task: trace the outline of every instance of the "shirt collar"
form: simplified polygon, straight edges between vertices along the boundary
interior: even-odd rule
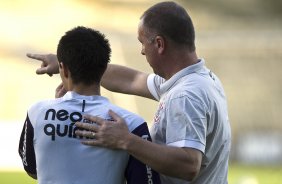
[[[64,100],[81,99],[80,100],[92,101],[103,100],[103,101],[108,99],[99,95],[88,96],[82,95],[81,95],[73,91],[68,91],[63,97]]]
[[[200,59],[198,63],[189,66],[181,70],[175,74],[168,80],[164,82],[164,83],[160,85],[160,89],[161,93],[162,94],[169,90],[179,79],[187,75],[194,73],[199,70],[203,68],[205,64],[205,63],[204,59]]]

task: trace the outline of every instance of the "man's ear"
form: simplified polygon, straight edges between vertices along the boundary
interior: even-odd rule
[[[62,71],[63,76],[66,78],[68,78],[69,74],[69,71],[67,67],[61,62],[59,62],[59,66]]]
[[[165,43],[165,39],[161,36],[156,36],[155,41],[156,47],[158,48],[158,52],[159,54],[163,54],[163,53],[165,49],[166,44]]]

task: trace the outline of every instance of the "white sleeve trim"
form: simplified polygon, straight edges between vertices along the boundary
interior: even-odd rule
[[[155,99],[159,101],[160,99],[158,94],[156,90],[155,81],[154,83],[156,75],[154,74],[150,74],[147,78],[147,86],[150,92],[153,96]]]
[[[198,150],[202,152],[203,153],[205,153],[205,145],[204,145],[201,143],[196,141],[186,140],[183,140],[179,141],[166,144],[169,146],[180,147],[182,147],[193,148]]]

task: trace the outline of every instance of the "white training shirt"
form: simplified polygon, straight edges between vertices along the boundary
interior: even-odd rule
[[[198,63],[183,69],[166,81],[162,78],[154,74],[149,75],[147,82],[150,93],[159,101],[158,109],[155,115],[153,125],[150,131],[152,137],[152,141],[159,144],[165,144],[169,146],[193,148],[198,150],[203,153],[201,168],[199,174],[191,183],[196,184],[227,184],[227,179],[228,163],[231,141],[231,133],[227,109],[227,103],[223,88],[218,78],[209,70],[204,65],[204,61],[202,58]],[[162,184],[187,184],[187,181],[161,175]]]
[[[99,147],[88,146],[81,144],[81,138],[77,137],[74,132],[78,128],[73,124],[78,121],[88,123],[95,123],[84,120],[83,117],[84,113],[110,120],[108,113],[109,109],[113,110],[125,120],[130,131],[138,136],[150,139],[149,131],[144,119],[139,116],[112,104],[105,98],[101,96],[83,96],[73,92],[68,92],[62,98],[43,101],[35,104],[29,109],[23,130],[21,135],[19,147],[19,153],[22,159],[25,170],[29,173],[33,174],[37,174],[39,184],[124,184],[125,180],[129,184],[159,183],[159,176],[149,167],[134,158],[124,151],[107,149]]]

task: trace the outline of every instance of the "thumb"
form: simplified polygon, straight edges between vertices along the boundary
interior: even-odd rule
[[[43,74],[48,74],[50,77],[54,74],[48,73],[48,71],[47,67],[40,67],[42,68],[39,68],[36,70],[36,74],[40,75]]]
[[[40,67],[42,68],[38,68],[36,71],[36,74],[46,74],[47,72],[47,67]]]

